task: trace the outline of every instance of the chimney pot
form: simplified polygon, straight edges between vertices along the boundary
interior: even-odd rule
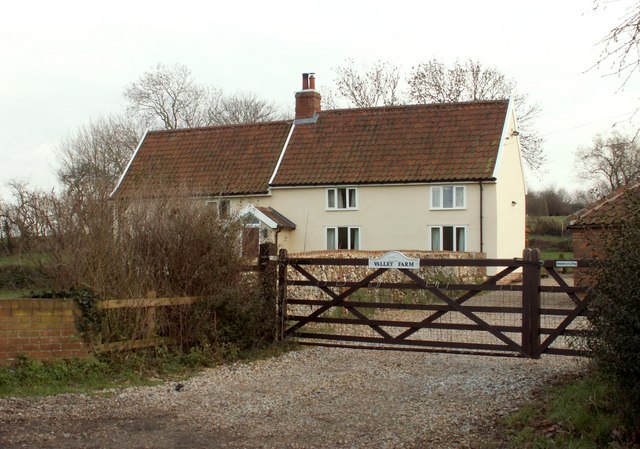
[[[314,73],[310,73],[309,80],[309,87],[311,90],[315,90],[315,78]]]
[[[305,90],[309,89],[309,74],[307,73],[303,73],[302,76],[302,89]]]

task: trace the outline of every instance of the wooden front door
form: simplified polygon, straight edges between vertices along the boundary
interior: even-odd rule
[[[242,234],[242,255],[245,257],[258,257],[259,253],[259,227],[244,227]]]

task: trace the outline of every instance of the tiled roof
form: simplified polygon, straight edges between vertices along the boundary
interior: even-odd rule
[[[279,186],[488,180],[492,179],[508,108],[508,100],[320,111],[315,122],[296,125],[272,185]],[[132,196],[143,183],[146,189],[179,188],[182,193],[198,196],[208,196],[268,193],[270,181],[292,125],[289,120],[269,123],[148,132],[115,193],[119,197]]]
[[[136,189],[143,185],[151,192],[161,189],[172,188],[180,189],[182,193],[197,196],[262,193],[268,192],[268,182],[272,174],[291,127],[291,122],[280,121],[268,123],[161,131],[152,131],[147,134],[115,194],[121,198],[137,194]]]
[[[569,228],[598,227],[612,225],[620,222],[622,218],[626,215],[628,206],[625,201],[626,195],[631,194],[640,195],[640,181],[636,181],[620,188],[614,191],[602,199],[592,204],[577,212],[570,220]]]
[[[270,207],[255,207],[262,213],[276,223],[280,228],[289,229],[295,229],[296,227],[295,223],[294,223],[279,212],[274,209]]]
[[[273,184],[274,186],[365,183],[395,183],[429,181],[486,180],[492,177],[508,108],[508,101],[497,101],[421,105],[377,108],[321,111],[316,123],[300,125],[296,127]]]

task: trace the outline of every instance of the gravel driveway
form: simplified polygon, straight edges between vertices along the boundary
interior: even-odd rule
[[[0,448],[382,448],[478,448],[491,423],[498,417],[516,409],[538,387],[559,376],[578,374],[585,369],[586,360],[548,355],[537,361],[531,360],[477,356],[320,348],[311,348],[288,353],[277,358],[208,369],[199,376],[183,381],[184,388],[176,392],[175,382],[157,386],[104,391],[93,395],[74,394],[32,399],[0,399]]]

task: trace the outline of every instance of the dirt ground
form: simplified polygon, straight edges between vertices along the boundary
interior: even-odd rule
[[[319,348],[311,348],[289,353],[277,358],[209,369],[198,376],[180,381],[182,388],[175,381],[156,386],[104,391],[92,395],[78,394],[41,398],[0,400],[0,447],[4,449],[26,448],[381,448],[481,448],[485,441],[496,438],[493,423],[530,399],[536,390],[560,377],[578,375],[584,368],[584,360],[549,356],[536,360],[478,356]]]

